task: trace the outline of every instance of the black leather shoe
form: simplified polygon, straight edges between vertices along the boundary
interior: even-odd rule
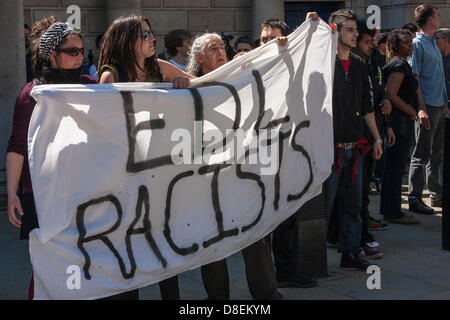
[[[366,271],[367,269],[371,264],[366,260],[360,257],[360,256],[350,252],[344,252],[341,257],[340,266],[341,268],[359,270]]]
[[[418,199],[414,199],[414,200],[409,201],[409,211],[411,211],[420,214],[427,215],[431,215],[435,214],[435,210],[425,204],[423,201]]]

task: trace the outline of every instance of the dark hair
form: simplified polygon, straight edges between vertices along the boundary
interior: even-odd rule
[[[40,41],[41,36],[45,33],[50,26],[57,22],[56,18],[54,16],[50,16],[39,21],[34,24],[30,35],[33,40],[31,45],[32,55],[32,70],[34,78],[41,78],[42,74],[42,69],[46,66],[50,66],[49,60],[43,60],[39,53]],[[77,31],[73,31],[61,41],[57,48],[58,48],[66,42],[69,35],[75,35],[79,36],[82,41],[83,39],[82,34]]]
[[[405,29],[395,29],[389,33],[386,43],[386,61],[388,62],[392,59],[396,57],[400,57],[401,58],[398,50],[399,46],[400,36],[402,35],[406,35],[412,38],[412,36],[409,30]]]
[[[450,28],[441,28],[437,30],[436,30],[434,34],[435,38],[437,35],[441,35],[443,39],[444,38],[447,39],[448,43],[450,43]]]
[[[406,29],[410,31],[413,35],[417,32],[418,32],[418,30],[417,26],[413,23],[409,23],[405,24],[402,28],[402,29]]]
[[[189,31],[181,29],[171,30],[168,34],[165,35],[164,40],[165,46],[167,49],[167,51],[171,57],[175,56],[177,53],[177,47],[182,47],[183,45],[183,40],[188,39],[192,39],[192,35]]]
[[[332,13],[329,19],[329,24],[336,24],[338,31],[340,31],[342,27],[343,24],[347,21],[352,20],[356,22],[358,21],[358,18],[356,14],[352,10],[348,9],[341,9]]]
[[[379,44],[381,44],[386,43],[389,33],[390,32],[386,32],[381,34]]]
[[[421,5],[415,8],[415,20],[419,27],[422,27],[426,25],[428,18],[433,16],[434,14],[434,10],[435,10],[439,9],[436,7],[431,5],[425,4],[426,5]]]
[[[26,29],[30,31],[31,33],[31,29],[29,25],[28,24],[24,24],[24,29]]]
[[[101,43],[104,36],[104,34],[101,34],[97,36],[95,41],[97,49],[99,50],[101,47]]]
[[[358,34],[357,42],[360,42],[362,39],[363,35],[367,34],[372,37],[374,37],[376,33],[376,30],[374,29],[369,29],[367,26],[367,19],[358,19],[357,22],[357,29],[359,36]]]
[[[134,50],[136,41],[142,33],[141,22],[144,21],[151,27],[149,20],[145,17],[132,14],[128,16],[122,16],[116,19],[108,28],[103,38],[99,58],[99,70],[105,65],[113,65],[119,68],[128,75],[129,81],[134,82],[137,77],[136,66],[138,66],[138,62]],[[148,72],[150,76],[156,77],[159,71],[159,65],[155,54],[153,56],[145,59],[145,64],[144,68]],[[99,72],[99,78],[101,77],[101,73]]]
[[[283,21],[277,18],[270,18],[272,19],[268,19],[261,25],[259,33],[261,34],[262,30],[265,28],[272,28],[270,29],[276,28],[280,29],[282,36],[286,36],[290,34],[292,32],[291,31],[288,25]]]
[[[255,42],[250,37],[246,36],[242,36],[238,38],[235,43],[235,46],[236,48],[239,43],[244,43],[249,44],[252,48],[253,50],[255,47]]]

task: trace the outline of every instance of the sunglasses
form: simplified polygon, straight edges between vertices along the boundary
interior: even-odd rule
[[[79,55],[81,53],[83,56],[84,52],[84,48],[81,48],[74,47],[70,48],[59,48],[55,49],[56,52],[61,53],[61,52],[69,55],[75,57]]]
[[[153,36],[154,37],[153,31],[149,30],[144,30],[146,31],[143,31],[141,35],[140,35],[143,39],[147,41],[148,39],[149,41],[150,36]]]

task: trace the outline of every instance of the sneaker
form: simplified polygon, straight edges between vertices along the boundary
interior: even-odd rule
[[[379,247],[379,243],[375,241],[371,241],[373,242],[367,242],[366,245],[371,248]]]
[[[356,254],[349,252],[345,252],[347,253],[343,253],[341,258],[340,265],[341,268],[349,269],[366,271],[370,264],[368,261]]]
[[[428,215],[432,215],[435,213],[434,209],[433,209],[425,204],[421,199],[415,199],[409,202],[409,210],[416,213],[421,214]]]
[[[410,213],[405,213],[404,215],[398,218],[390,219],[384,219],[390,223],[401,224],[419,224],[420,222],[420,221],[416,219],[414,215]]]
[[[383,257],[383,253],[376,248],[365,245],[362,250],[363,253],[364,251],[364,257],[368,259],[380,259]]]
[[[388,229],[387,224],[375,219],[370,216],[369,215],[368,222],[368,230],[371,231],[380,231]]]

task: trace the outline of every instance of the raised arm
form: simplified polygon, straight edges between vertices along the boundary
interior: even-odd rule
[[[172,82],[175,89],[183,89],[189,87],[189,79],[195,79],[196,77],[189,74],[179,69],[173,65],[169,62],[159,59],[158,58],[158,62],[163,76],[163,82]]]

